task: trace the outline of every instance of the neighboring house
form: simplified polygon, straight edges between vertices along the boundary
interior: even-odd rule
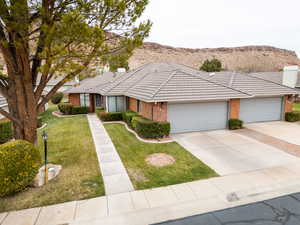
[[[241,119],[247,123],[265,121],[283,120],[284,113],[292,110],[292,106],[291,97],[298,94],[296,90],[280,84],[255,77],[249,74],[230,72],[208,73],[184,66],[173,63],[149,63],[132,71],[113,77],[107,73],[102,76],[85,81],[77,87],[68,90],[70,103],[77,106],[89,105],[92,112],[97,105],[104,106],[107,112],[117,112],[127,110],[132,110],[149,119],[157,121],[169,121],[171,124],[171,133],[175,133],[206,130],[223,129],[227,127],[228,119],[233,118],[237,118]],[[97,104],[96,98],[101,99],[99,104]]]
[[[44,89],[45,92],[47,92],[51,91],[54,86],[60,81],[64,78],[62,77],[55,77],[57,78],[53,78],[49,81]],[[58,92],[64,92],[71,88],[78,83],[76,81],[74,78],[74,80],[66,82],[61,88],[59,88]],[[38,77],[37,82],[38,85],[40,81],[40,77]]]
[[[3,96],[0,95],[0,108],[4,109],[4,110],[8,111],[8,106],[6,100]],[[5,118],[1,113],[0,115],[0,120],[6,119]]]

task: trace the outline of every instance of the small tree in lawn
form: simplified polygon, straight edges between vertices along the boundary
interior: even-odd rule
[[[222,64],[220,60],[216,59],[208,60],[209,59],[205,60],[201,67],[200,66],[200,70],[202,70],[208,72],[220,72],[222,69]]]
[[[150,21],[137,23],[149,0],[44,0],[20,0],[12,1],[0,0],[0,48],[6,67],[0,75],[0,92],[6,99],[8,103],[9,113],[0,108],[0,113],[13,121],[14,135],[15,139],[23,139],[35,143],[37,136],[36,130],[38,113],[64,83],[79,75],[83,77],[96,71],[95,65],[104,65],[117,56],[129,56],[135,48],[141,45],[144,39],[149,33],[151,26]],[[60,80],[46,95],[42,95],[43,91],[50,79],[60,76]]]

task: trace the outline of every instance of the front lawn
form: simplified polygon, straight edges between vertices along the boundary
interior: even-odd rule
[[[300,111],[300,103],[294,103],[293,106],[293,111]]]
[[[16,210],[41,206],[52,204],[95,197],[104,195],[104,186],[100,172],[96,154],[87,119],[84,115],[68,118],[59,118],[55,117],[50,113],[57,108],[52,106],[48,111],[42,114],[43,121],[49,123],[45,129],[49,136],[49,163],[60,164],[63,168],[58,177],[53,180],[47,185],[40,188],[29,188],[23,192],[10,197],[0,199],[0,212],[12,210]],[[42,141],[40,135],[42,131],[39,131],[39,139],[38,146],[42,156],[44,154]]]
[[[176,142],[170,143],[163,143],[159,144],[145,143],[138,140],[132,133],[128,132],[124,125],[115,123],[104,125],[110,136],[127,170],[135,189],[144,189],[175,184],[217,176],[215,172],[202,162],[196,158],[177,143]],[[145,162],[145,158],[154,153],[166,153],[174,157],[177,161],[172,165],[161,167],[151,166]]]

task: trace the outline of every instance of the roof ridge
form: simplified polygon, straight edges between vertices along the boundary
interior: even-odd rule
[[[234,82],[236,77],[236,73],[234,72],[231,76],[229,83],[229,86],[232,87],[233,83]]]
[[[249,96],[253,97],[253,95],[249,93],[245,92],[242,91],[228,86],[220,83],[218,82],[212,81],[205,78],[198,74],[198,77],[197,75],[185,72],[183,72],[190,75],[201,79],[214,84],[228,88],[235,91],[239,92],[243,94],[245,94]]]
[[[140,71],[144,68],[150,64],[151,63],[148,63],[144,65],[133,71],[127,78],[125,77],[120,76],[120,81],[119,79],[117,79],[117,80],[113,82],[112,83],[117,82],[116,84],[114,85],[106,91],[102,92],[105,93],[107,93],[112,90],[112,89],[116,87],[125,79],[126,79],[130,78],[131,77],[135,74]],[[121,78],[121,77],[124,78],[124,79],[122,79]],[[118,83],[117,81],[118,81],[119,81]]]
[[[282,84],[277,83],[270,80],[265,79],[260,77],[254,76],[248,73],[246,73],[243,75],[250,77],[266,81],[267,82],[275,84],[286,88],[291,89],[295,91],[296,91],[295,88],[293,88],[286,86]],[[253,74],[255,74],[254,72]]]
[[[169,76],[159,87],[154,93],[152,96],[153,99],[155,96],[156,96],[163,86],[167,84],[170,80],[177,72],[177,70],[174,70]]]

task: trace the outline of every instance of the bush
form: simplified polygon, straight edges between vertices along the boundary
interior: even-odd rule
[[[243,121],[238,119],[230,119],[229,122],[229,129],[232,130],[241,129],[243,126]]]
[[[169,136],[170,130],[170,123],[168,122],[158,122],[149,120],[142,117],[134,117],[132,120],[132,125],[139,136],[143,138],[150,139],[156,139],[165,137]]]
[[[78,114],[87,114],[89,112],[89,108],[87,107],[82,106],[82,107],[80,106],[76,107],[78,106],[73,106],[72,109],[72,113],[73,115]]]
[[[135,112],[131,111],[126,111],[122,113],[122,120],[127,123],[127,125],[131,128],[133,128],[132,124],[132,120],[135,116],[139,115]]]
[[[222,69],[222,64],[220,60],[216,59],[211,59],[213,60],[205,60],[201,67],[200,66],[200,70],[202,70],[208,72],[220,72]]]
[[[96,107],[96,111],[95,109],[96,113],[100,112],[104,112],[105,111],[104,107]]]
[[[285,120],[289,122],[293,122],[300,121],[300,112],[287,112],[285,115]]]
[[[62,113],[66,115],[68,115],[72,114],[72,110],[73,108],[72,104],[68,103],[60,103],[59,105],[58,103],[58,108],[60,111]]]
[[[52,96],[51,101],[53,104],[59,104],[62,100],[64,96],[65,95],[61,92],[58,92],[56,93]]]
[[[2,144],[8,141],[13,138],[13,132],[12,125],[11,121],[7,120],[3,120],[5,121],[0,121],[0,144]]]
[[[43,122],[42,117],[38,117],[37,122],[37,127],[39,128],[43,126]]]
[[[39,151],[33,145],[28,142],[21,140],[9,142],[0,146],[0,197],[13,194],[21,191],[25,188],[32,183],[36,175],[41,164],[41,159]]]
[[[120,112],[106,113],[108,112],[98,112],[97,114],[99,118],[103,121],[121,121],[122,119],[122,113]]]

